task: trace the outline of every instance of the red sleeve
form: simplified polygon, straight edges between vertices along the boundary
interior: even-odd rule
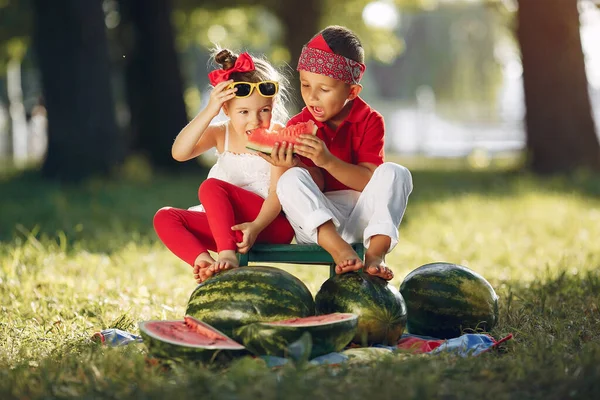
[[[300,112],[300,113],[291,118],[287,123],[285,127],[290,126],[300,122],[306,122],[305,119],[307,119],[303,116],[303,112]],[[308,167],[313,167],[317,166],[313,163],[313,161],[309,159],[299,155],[297,155],[297,156],[303,164],[304,164]]]
[[[384,135],[385,129],[383,117],[377,113],[373,113],[368,118],[365,124],[363,139],[357,151],[357,163],[372,163],[376,165],[381,165],[384,161]]]

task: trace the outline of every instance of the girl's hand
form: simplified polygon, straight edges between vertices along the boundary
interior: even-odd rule
[[[215,116],[219,114],[222,106],[225,102],[234,98],[235,96],[236,88],[227,89],[228,85],[234,81],[232,80],[228,80],[219,83],[214,87],[210,94],[208,105],[207,104],[206,108],[209,112]]]
[[[316,166],[322,168],[327,169],[327,166],[334,157],[330,152],[324,142],[316,136],[308,134],[301,134],[296,141],[299,143],[294,146],[296,153],[307,158],[311,159]]]
[[[293,155],[294,145],[290,143],[289,144],[284,141],[281,145],[277,142],[275,143],[270,155],[265,154],[259,152],[258,155],[265,160],[274,166],[279,167],[291,168],[298,165],[299,159]]]
[[[243,238],[241,243],[237,243],[238,251],[243,254],[247,253],[253,245],[260,231],[254,224],[250,222],[246,222],[232,226],[231,229],[235,231],[241,231],[243,234]]]

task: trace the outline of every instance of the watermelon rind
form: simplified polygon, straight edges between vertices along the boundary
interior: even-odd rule
[[[253,266],[230,269],[210,278],[198,285],[191,295],[185,313],[207,323],[236,340],[234,329],[257,322],[264,322],[306,317],[314,315],[314,301],[311,293],[303,282],[288,272],[274,267],[262,266]]]
[[[304,333],[308,332],[312,338],[312,350],[310,354],[311,359],[322,355],[341,351],[349,344],[356,334],[358,323],[358,316],[350,313],[337,313],[331,315],[338,315],[344,319],[318,324],[305,324],[285,325],[266,322],[260,322],[244,326],[236,330],[235,334],[249,351],[256,355],[267,355],[283,357],[288,356],[288,346],[301,338]]]
[[[323,283],[315,298],[316,315],[335,313],[333,312],[350,313],[358,315],[358,327],[353,342],[364,346],[375,344],[395,345],[404,331],[407,318],[407,311],[403,298],[397,289],[386,281],[378,277],[360,272],[352,272],[334,276]]]
[[[423,265],[414,270],[406,276],[400,286],[400,291],[405,300],[408,311],[407,331],[412,334],[422,335],[445,339],[457,337],[464,333],[477,333],[488,332],[495,327],[498,321],[498,296],[488,281],[482,276],[469,268],[456,264],[444,262],[436,262]]]
[[[148,329],[149,324],[162,323],[179,323],[184,324],[184,320],[157,320],[143,321],[138,324],[140,333],[144,343],[150,355],[156,358],[167,359],[177,359],[192,360],[206,362],[220,362],[227,361],[248,353],[244,346],[234,341],[226,335],[209,325],[188,316],[185,318],[190,318],[227,339],[222,342],[217,340],[214,345],[203,345],[193,344],[171,339],[167,337],[162,337],[158,334]]]

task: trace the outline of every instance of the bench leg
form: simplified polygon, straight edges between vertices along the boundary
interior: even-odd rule
[[[335,269],[336,265],[335,263],[331,263],[330,266],[330,278],[336,275]]]

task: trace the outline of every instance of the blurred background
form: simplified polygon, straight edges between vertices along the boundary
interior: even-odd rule
[[[265,56],[291,78],[295,96],[287,108],[293,114],[303,106],[297,92],[295,65],[302,46],[319,30],[329,24],[342,24],[357,32],[366,50],[367,66],[362,97],[386,117],[386,155],[391,159],[424,166],[440,160],[455,160],[459,165],[482,168],[509,163],[541,173],[600,168],[600,149],[597,135],[600,118],[600,1],[594,0],[321,0],[0,0],[0,172],[34,169],[47,179],[77,181],[99,175],[114,176],[128,170],[177,172],[197,168],[200,163],[177,164],[170,157],[170,145],[181,128],[205,105],[209,90],[210,51],[215,45]]]

